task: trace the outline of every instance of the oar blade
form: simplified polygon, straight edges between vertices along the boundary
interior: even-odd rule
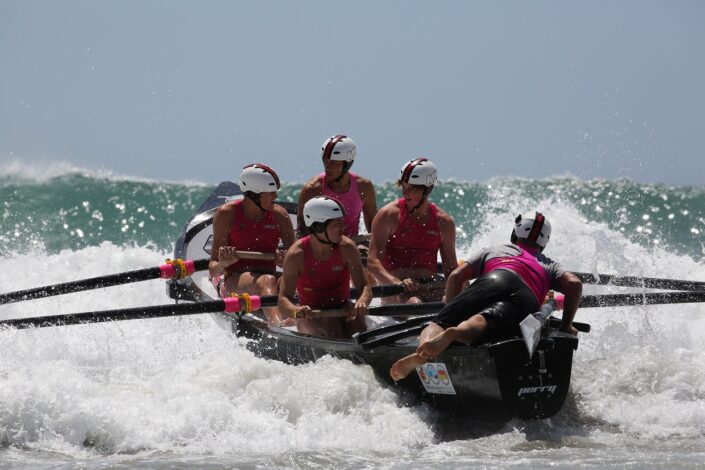
[[[536,318],[533,314],[528,314],[525,319],[520,322],[519,326],[530,357],[531,358],[539,342],[541,336],[542,322]]]

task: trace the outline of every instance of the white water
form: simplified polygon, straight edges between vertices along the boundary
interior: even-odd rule
[[[424,408],[400,408],[392,392],[380,386],[369,368],[329,358],[314,364],[294,367],[257,358],[205,316],[133,321],[43,329],[0,331],[0,467],[98,468],[103,466],[152,468],[230,466],[422,468],[429,467],[484,466],[488,468],[527,467],[697,468],[705,461],[705,356],[702,340],[705,330],[705,312],[701,303],[690,305],[581,310],[577,319],[592,324],[591,334],[583,334],[574,361],[572,397],[558,416],[542,422],[512,422],[498,429],[485,429],[481,423],[468,423],[469,432],[438,433],[439,421]],[[583,222],[574,208],[552,204],[555,231],[548,253],[574,270],[705,280],[705,267],[691,259],[635,245],[600,225]],[[137,247],[103,246],[48,256],[42,253],[8,254],[0,259],[0,291],[4,292],[158,265],[169,255]],[[1,306],[0,318],[73,312],[169,303],[160,280]],[[502,213],[489,218],[486,229],[461,255],[507,237],[506,214],[517,212],[515,207],[504,207]],[[585,293],[608,292],[603,288],[590,287]]]

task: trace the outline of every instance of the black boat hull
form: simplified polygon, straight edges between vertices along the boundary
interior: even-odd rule
[[[258,356],[294,365],[315,361],[324,356],[331,356],[370,366],[379,380],[398,391],[404,404],[428,403],[435,408],[447,410],[461,410],[474,416],[488,413],[496,419],[539,419],[552,416],[560,410],[569,392],[573,351],[577,346],[577,339],[553,329],[547,329],[536,353],[530,360],[523,340],[516,337],[474,347],[453,345],[435,361],[445,366],[448,381],[452,384],[454,394],[430,393],[425,387],[419,374],[414,374],[395,384],[389,375],[389,369],[399,359],[415,351],[418,344],[414,338],[366,350],[351,340],[336,340],[304,335],[282,328],[273,327],[254,315],[249,315],[239,318],[226,314],[213,314],[220,326],[249,341],[246,346]]]

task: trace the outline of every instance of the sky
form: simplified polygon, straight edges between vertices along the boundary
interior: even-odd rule
[[[40,166],[59,161],[86,168],[160,180],[195,180],[214,183],[238,177],[241,167],[254,161],[272,165],[286,182],[302,182],[321,170],[320,147],[325,138],[338,133],[354,138],[359,151],[353,169],[377,182],[397,179],[400,167],[409,159],[424,155],[438,164],[440,180],[486,181],[507,175],[531,178],[571,175],[584,179],[618,178],[678,185],[701,185],[705,178],[705,1],[612,1],[300,1],[74,1],[0,0],[0,161]]]

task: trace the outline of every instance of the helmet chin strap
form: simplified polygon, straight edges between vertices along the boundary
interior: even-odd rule
[[[314,237],[320,242],[326,245],[330,245],[334,248],[336,248],[340,245],[337,243],[333,243],[328,236],[327,231],[327,227],[328,221],[326,221],[323,226],[323,230],[322,231],[326,239],[325,240],[321,239],[317,234],[321,232],[313,232]]]
[[[328,237],[327,233],[323,232],[325,233],[326,240],[321,239],[317,234],[318,233],[314,233],[315,238],[320,242],[325,245],[329,245],[333,248],[338,248],[339,244],[337,243],[333,243]]]
[[[348,162],[344,162],[344,165],[341,173],[338,177],[333,180],[333,183],[338,183],[345,175],[348,171],[349,169]]]
[[[345,175],[346,171],[344,171],[332,182],[336,183],[340,182],[340,181],[344,175]]]
[[[261,206],[260,200],[260,196],[261,196],[258,192],[257,194],[253,193],[252,194],[254,195],[250,196],[245,196],[248,197],[263,213],[267,211]]]
[[[420,201],[417,205],[410,209],[409,213],[412,214],[422,205],[427,198],[427,194],[428,195],[430,191],[429,191],[428,187],[424,187],[424,189],[422,197]]]

